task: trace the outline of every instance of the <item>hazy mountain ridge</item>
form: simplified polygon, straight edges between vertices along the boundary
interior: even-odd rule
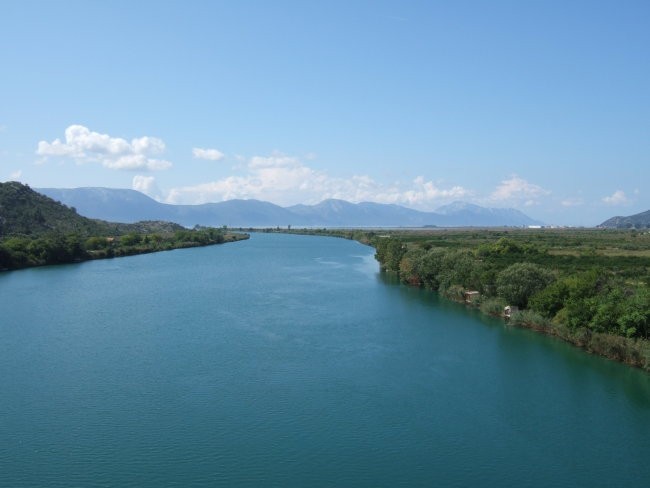
[[[650,210],[648,210],[643,212],[629,216],[616,216],[609,219],[600,224],[599,227],[612,228],[650,228]]]
[[[79,213],[88,217],[112,221],[133,222],[141,220],[163,220],[176,222],[189,227],[197,225],[241,227],[310,226],[370,227],[473,226],[516,226],[541,225],[541,223],[514,209],[495,209],[459,202],[442,207],[436,212],[424,212],[397,205],[365,202],[355,204],[343,200],[329,199],[314,205],[296,205],[284,208],[272,203],[256,200],[235,200],[197,205],[174,205],[161,203],[135,190],[85,187],[70,189],[42,188],[38,191],[69,206],[75,207]]]
[[[442,220],[444,217],[403,207],[397,205],[363,202],[356,204],[341,200],[329,199],[314,205],[297,205],[286,208],[291,212],[305,219],[309,219],[310,225],[332,225],[365,227],[376,226],[386,226],[419,227],[425,225],[445,225]],[[437,223],[433,222],[437,219]]]
[[[518,210],[510,208],[488,208],[469,203],[456,201],[448,205],[443,206],[436,209],[436,213],[451,217],[457,226],[488,226],[511,225],[542,225],[542,222],[532,219],[522,212]],[[502,222],[515,222],[512,224],[505,224]]]

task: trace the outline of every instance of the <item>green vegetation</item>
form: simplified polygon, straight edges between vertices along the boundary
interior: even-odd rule
[[[517,306],[520,310],[512,315],[509,324],[530,328],[559,337],[591,352],[650,370],[650,232],[596,229],[443,229],[439,230],[358,231],[350,230],[307,230],[300,233],[336,236],[360,240],[375,247],[377,259],[383,271],[396,274],[403,283],[431,289],[452,300],[465,301],[467,291],[479,291],[480,297],[472,300],[470,305],[479,307],[484,313],[502,316],[506,305]]]
[[[89,219],[78,215],[74,209],[65,206],[32,190],[27,186],[14,182],[0,183],[0,270],[5,270],[50,264],[77,262],[85,260],[131,255],[180,248],[201,246],[245,239],[249,235],[228,233],[223,229],[199,227],[189,230],[179,225],[167,222],[148,221],[131,224],[121,224]]]
[[[518,306],[521,310],[513,315],[511,322],[515,325],[533,328],[562,338],[596,353],[650,370],[650,294],[648,290],[650,259],[644,251],[650,248],[650,236],[610,231],[565,231],[545,230],[533,231],[507,231],[507,237],[496,231],[450,231],[427,238],[420,234],[404,233],[372,240],[377,250],[376,255],[383,269],[398,274],[403,282],[425,286],[455,300],[463,296],[461,291],[478,290],[484,303],[490,300],[483,310],[492,313],[497,313],[499,303]]]
[[[112,233],[108,223],[85,218],[77,214],[75,209],[64,206],[47,197],[32,190],[28,186],[16,182],[0,183],[0,238],[12,235],[38,236],[53,232],[61,234],[96,235],[107,235]]]

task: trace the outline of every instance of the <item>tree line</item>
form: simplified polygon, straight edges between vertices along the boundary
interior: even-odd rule
[[[480,292],[480,299],[474,302],[486,313],[502,315],[504,305],[514,305],[521,310],[512,317],[513,323],[541,330],[603,355],[650,369],[650,293],[646,282],[617,268],[608,269],[602,266],[586,267],[584,261],[578,266],[549,266],[556,259],[541,247],[528,243],[522,244],[506,237],[471,248],[432,247],[425,242],[416,245],[394,236],[374,236],[371,241],[382,270],[397,274],[402,282],[436,291],[448,298],[462,300],[468,290]]]
[[[22,235],[13,235],[0,240],[0,270],[8,270],[36,266],[76,262],[92,259],[115,257],[181,248],[223,243],[225,239],[225,230],[216,228],[198,227],[192,230],[186,229],[170,232],[160,232],[146,233],[130,232],[123,235],[109,236],[86,236],[74,233],[51,232],[36,236]]]

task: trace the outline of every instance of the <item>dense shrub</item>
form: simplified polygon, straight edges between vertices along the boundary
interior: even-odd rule
[[[554,279],[554,274],[538,265],[530,263],[524,262],[513,264],[499,273],[496,280],[496,289],[497,295],[505,300],[509,304],[524,308],[528,305],[528,301],[530,297],[546,288]]]
[[[488,315],[497,316],[502,316],[504,311],[505,303],[501,300],[497,298],[487,298],[482,301],[480,305],[480,311]]]
[[[583,236],[569,237],[562,241],[563,246],[577,249],[576,254],[550,255],[547,246],[557,246],[557,233],[535,233],[534,238],[549,240],[544,243],[518,242],[497,232],[471,233],[464,232],[462,238],[477,238],[482,235],[495,235],[499,238],[492,242],[460,246],[446,240],[445,233],[433,233],[431,240],[416,240],[408,245],[399,237],[374,237],[373,242],[377,250],[376,255],[382,269],[397,273],[402,282],[439,291],[443,296],[460,301],[468,289],[481,291],[481,308],[486,314],[501,315],[503,304],[517,305],[523,312],[511,321],[524,326],[542,329],[579,345],[589,344],[595,334],[603,333],[630,338],[648,338],[650,334],[650,293],[647,286],[647,266],[640,266],[644,261],[628,256],[604,256],[598,253],[600,235],[590,234],[590,241]],[[603,234],[602,239],[610,239],[609,234]],[[639,249],[638,238],[634,245]]]
[[[510,318],[509,323],[516,326],[538,329],[545,330],[551,330],[551,322],[537,313],[531,310],[520,310],[520,311],[513,313]]]

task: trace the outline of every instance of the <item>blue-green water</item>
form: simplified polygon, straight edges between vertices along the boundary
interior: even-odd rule
[[[585,353],[553,339],[523,330],[512,329],[423,291],[394,284],[379,274],[370,248],[342,239],[256,234],[248,242],[0,274],[0,487],[322,486],[604,486],[650,486],[650,375]]]

